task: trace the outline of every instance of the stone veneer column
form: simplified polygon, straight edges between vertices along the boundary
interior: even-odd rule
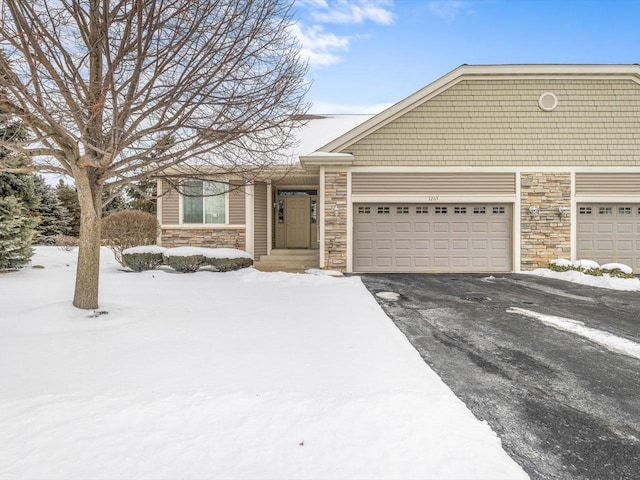
[[[541,267],[548,267],[549,261],[558,258],[569,258],[571,253],[570,214],[563,218],[558,211],[561,206],[570,209],[571,203],[571,178],[570,173],[521,173],[521,269],[526,271]],[[531,215],[530,210],[531,206],[537,207],[540,214],[536,217]]]
[[[345,271],[346,267],[347,243],[347,191],[348,185],[347,172],[343,171],[325,171],[324,194],[324,252],[325,268]]]

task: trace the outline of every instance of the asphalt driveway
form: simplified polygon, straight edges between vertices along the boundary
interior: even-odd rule
[[[505,449],[534,479],[640,479],[640,360],[610,351],[575,334],[550,327],[538,320],[506,311],[514,307],[581,321],[586,325],[640,343],[640,292],[618,292],[525,275],[462,275],[379,274],[361,276],[371,293],[394,292],[401,295],[397,300],[376,299],[427,362],[479,418],[488,422],[501,438]]]

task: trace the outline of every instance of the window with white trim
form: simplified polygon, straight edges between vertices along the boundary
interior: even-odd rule
[[[182,206],[182,216],[184,224],[226,224],[226,204],[227,198],[225,184],[219,182],[196,180],[186,180],[183,185]]]

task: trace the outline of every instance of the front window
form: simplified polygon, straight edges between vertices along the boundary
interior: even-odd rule
[[[225,185],[219,182],[195,180],[189,180],[184,183],[183,206],[183,223],[188,224],[226,224],[226,202]]]

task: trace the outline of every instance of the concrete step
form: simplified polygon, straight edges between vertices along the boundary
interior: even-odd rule
[[[303,272],[310,268],[319,268],[319,250],[299,249],[273,249],[269,255],[263,255],[254,263],[254,267],[259,270],[265,271]]]
[[[269,261],[259,261],[254,263],[257,269],[260,265],[261,267],[280,268],[319,268],[319,262],[291,262]]]

